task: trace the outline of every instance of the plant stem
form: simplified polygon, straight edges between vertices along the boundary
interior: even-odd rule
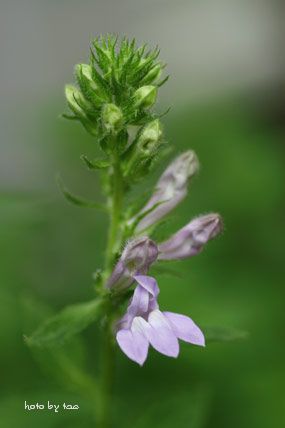
[[[112,391],[114,379],[115,359],[115,351],[113,341],[112,326],[113,318],[111,300],[107,314],[106,322],[103,330],[101,362],[102,366],[100,389],[101,387],[100,399],[99,426],[101,428],[109,428],[111,425],[111,409]],[[120,228],[121,214],[123,198],[123,186],[121,170],[118,156],[114,153],[113,158],[112,191],[112,195],[110,199],[110,222],[106,252],[106,258],[105,275],[108,276],[113,266],[115,255],[121,244]]]
[[[111,211],[110,216],[110,224],[109,229],[107,246],[106,253],[106,270],[109,272],[113,264],[115,251],[117,250],[120,243],[118,237],[120,227],[120,223],[121,211],[123,199],[123,187],[121,170],[118,156],[115,153],[113,156],[113,166],[112,187],[113,191],[110,200],[110,207]]]
[[[100,409],[99,428],[110,428],[111,424],[112,403],[112,391],[114,379],[115,365],[115,352],[112,335],[111,326],[111,318],[109,318],[103,332],[101,362],[102,366],[101,381],[100,387],[101,391],[100,402]]]

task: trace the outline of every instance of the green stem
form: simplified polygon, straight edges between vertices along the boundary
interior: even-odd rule
[[[119,242],[118,241],[118,237],[120,230],[120,220],[122,207],[123,197],[123,187],[121,170],[118,156],[115,154],[113,158],[113,164],[112,187],[113,191],[110,200],[110,224],[108,238],[106,253],[106,269],[109,273],[112,267],[115,253],[118,249]]]
[[[112,407],[111,403],[112,399],[112,392],[114,379],[115,365],[115,352],[111,328],[111,318],[109,318],[103,332],[102,347],[102,356],[101,354],[102,362],[101,360],[102,368],[100,390],[101,390],[100,397],[100,401],[99,428],[111,428],[111,419]]]
[[[100,389],[100,397],[99,428],[109,428],[111,425],[111,408],[112,392],[114,379],[115,351],[113,342],[112,323],[113,319],[112,314],[112,306],[110,301],[109,309],[107,313],[106,323],[104,327],[102,342],[102,358],[101,363],[102,367]],[[106,252],[106,260],[105,273],[106,277],[109,275],[114,263],[115,255],[119,248],[121,243],[120,226],[123,197],[123,185],[119,157],[114,153],[113,157],[112,192],[112,196],[110,199],[110,222],[107,245]]]

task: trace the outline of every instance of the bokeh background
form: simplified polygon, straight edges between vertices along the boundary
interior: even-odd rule
[[[225,219],[225,233],[197,257],[174,266],[179,276],[159,275],[162,307],[190,315],[199,325],[236,328],[250,332],[246,340],[211,344],[204,350],[182,344],[179,360],[172,360],[152,352],[144,368],[139,368],[118,351],[115,399],[112,409],[116,427],[239,428],[279,428],[285,424],[284,265],[285,156],[284,143],[285,96],[284,91],[284,4],[277,0],[222,0],[197,2],[189,0],[92,0],[0,0],[0,27],[0,110],[0,206],[1,266],[0,270],[1,382],[0,419],[2,427],[23,428],[92,427],[92,404],[80,395],[74,384],[78,366],[96,372],[98,364],[98,327],[92,326],[83,335],[85,349],[81,339],[55,355],[47,352],[33,352],[24,345],[23,334],[30,334],[44,317],[68,304],[88,299],[93,295],[91,275],[101,265],[105,239],[106,218],[101,213],[69,205],[57,190],[54,177],[59,171],[70,189],[84,196],[100,199],[98,178],[84,169],[79,157],[82,153],[93,157],[97,151],[95,143],[79,125],[58,118],[66,108],[63,93],[64,83],[73,81],[73,65],[88,60],[90,39],[101,33],[112,32],[133,37],[161,48],[161,57],[167,64],[171,79],[161,90],[158,109],[162,112],[170,106],[171,110],[163,120],[167,137],[177,153],[188,148],[196,149],[202,166],[199,176],[194,182],[188,198],[176,211],[168,226],[169,232],[184,224],[195,214],[219,211]],[[30,403],[49,401],[79,403],[80,411],[54,414],[46,411],[29,413],[24,411],[24,400]],[[153,173],[148,185],[152,183],[162,170],[163,164]]]

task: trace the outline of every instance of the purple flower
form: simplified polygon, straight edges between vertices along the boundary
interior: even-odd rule
[[[200,346],[205,346],[205,341],[204,336],[199,328],[189,317],[171,312],[160,312],[157,301],[157,297],[159,293],[159,289],[155,279],[144,275],[136,275],[134,278],[138,284],[135,290],[126,314],[119,322],[117,326],[117,333],[116,338],[119,345],[123,352],[132,360],[141,365],[144,363],[147,357],[149,345],[150,345],[159,352],[170,357],[177,357],[179,353],[179,344],[178,339]]]
[[[166,169],[157,183],[154,193],[148,202],[138,215],[139,218],[143,213],[148,212],[139,222],[136,227],[136,232],[141,232],[157,222],[167,214],[183,200],[187,194],[187,185],[190,178],[198,171],[199,165],[196,155],[193,151],[189,150],[176,158]],[[131,224],[136,221],[136,217],[130,221]]]
[[[212,213],[207,215],[201,216],[196,218],[169,238],[168,240],[158,245],[159,253],[158,260],[170,260],[187,258],[195,255],[201,252],[205,244],[211,239],[221,232],[222,228],[222,222],[221,217],[217,214]]]
[[[133,276],[139,274],[146,274],[151,264],[157,259],[158,253],[158,248],[154,241],[153,241],[147,237],[141,237],[129,241],[124,250],[110,277],[107,282],[106,287],[110,289],[116,288],[118,290],[122,290],[128,288],[134,281]]]

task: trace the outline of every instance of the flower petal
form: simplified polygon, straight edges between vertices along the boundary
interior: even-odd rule
[[[124,329],[126,330],[121,330],[117,333],[116,337],[118,344],[123,352],[132,360],[136,362],[142,366],[146,359],[148,352],[148,348],[149,344],[146,338],[138,331],[133,331]]]
[[[159,251],[158,260],[170,260],[181,259],[191,257],[201,252],[205,244],[210,240],[216,237],[221,231],[223,226],[220,214],[213,213],[198,217],[197,217],[169,238],[167,241],[160,243],[158,247]]]
[[[143,217],[136,227],[137,232],[141,233],[149,227],[156,223],[165,216],[179,204],[184,199],[187,194],[188,181],[193,177],[198,170],[199,164],[197,157],[193,151],[189,150],[179,156],[169,165],[161,176],[156,185],[154,193],[139,214],[140,215],[150,210],[150,212]],[[135,220],[135,217],[131,222]]]
[[[142,286],[138,285],[135,290],[130,304],[128,308],[128,313],[131,317],[135,317],[137,315],[141,315],[147,312],[148,311],[149,301],[149,295],[148,291],[144,288]]]
[[[146,236],[133,239],[128,242],[120,258],[111,275],[108,279],[106,285],[107,288],[121,290],[125,289],[131,286],[134,281],[133,276],[136,274],[146,274],[152,263],[157,259],[158,251],[157,244]]]
[[[157,297],[159,293],[159,288],[155,279],[155,278],[145,275],[135,275],[134,278],[140,285],[141,286],[150,293],[153,297]]]
[[[145,322],[144,329],[144,333],[152,346],[159,352],[165,355],[172,357],[177,357],[179,353],[179,345],[178,341],[165,316],[157,309],[150,313],[148,318],[148,322]]]
[[[187,342],[197,345],[201,346],[205,346],[205,339],[203,334],[199,327],[194,323],[192,319],[184,315],[174,313],[170,312],[163,312],[164,316],[166,317],[169,322],[176,337]]]

